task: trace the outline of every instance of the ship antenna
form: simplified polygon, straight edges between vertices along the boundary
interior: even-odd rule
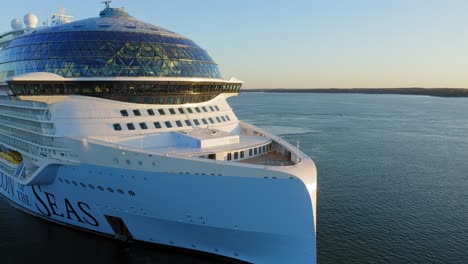
[[[102,1],[101,3],[105,4],[106,8],[110,8],[110,3],[113,1],[109,0],[106,0],[108,1]]]

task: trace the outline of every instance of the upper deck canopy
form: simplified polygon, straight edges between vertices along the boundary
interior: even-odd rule
[[[215,63],[206,52],[189,39],[173,32],[138,20],[132,17],[122,9],[107,8],[100,12],[100,17],[91,18],[61,25],[39,28],[28,32],[10,41],[0,43],[0,82],[9,77],[32,72],[50,72],[66,78],[75,77],[136,77],[140,76],[155,77],[186,77],[209,78],[221,78],[220,71]]]

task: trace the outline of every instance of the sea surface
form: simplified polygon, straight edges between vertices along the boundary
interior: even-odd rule
[[[329,94],[244,93],[229,100],[239,118],[253,123],[281,136],[295,145],[298,140],[302,150],[314,159],[318,168],[318,206],[317,241],[318,263],[360,264],[365,263],[468,263],[468,98],[448,98],[402,95]],[[223,263],[218,260],[177,250],[137,244],[123,244],[119,242],[52,224],[23,213],[9,206],[4,200],[0,198],[0,263],[206,263]]]

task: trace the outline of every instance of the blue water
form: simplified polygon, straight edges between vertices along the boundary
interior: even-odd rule
[[[333,263],[468,263],[468,98],[444,98],[420,96],[340,94],[245,93],[229,101],[239,117],[280,135],[294,144],[299,140],[302,151],[313,157],[317,165],[319,185],[317,237],[318,264]],[[0,198],[0,263],[31,263],[35,262],[66,263],[221,263],[210,258],[179,251],[140,245],[127,245],[111,240],[66,228],[37,219],[12,208]]]

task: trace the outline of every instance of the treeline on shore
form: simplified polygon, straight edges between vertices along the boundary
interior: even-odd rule
[[[446,97],[468,97],[468,89],[458,88],[328,88],[324,89],[320,88],[321,89],[242,89],[242,92],[267,92],[290,93],[350,93],[373,94],[391,94],[414,95],[424,95]]]

